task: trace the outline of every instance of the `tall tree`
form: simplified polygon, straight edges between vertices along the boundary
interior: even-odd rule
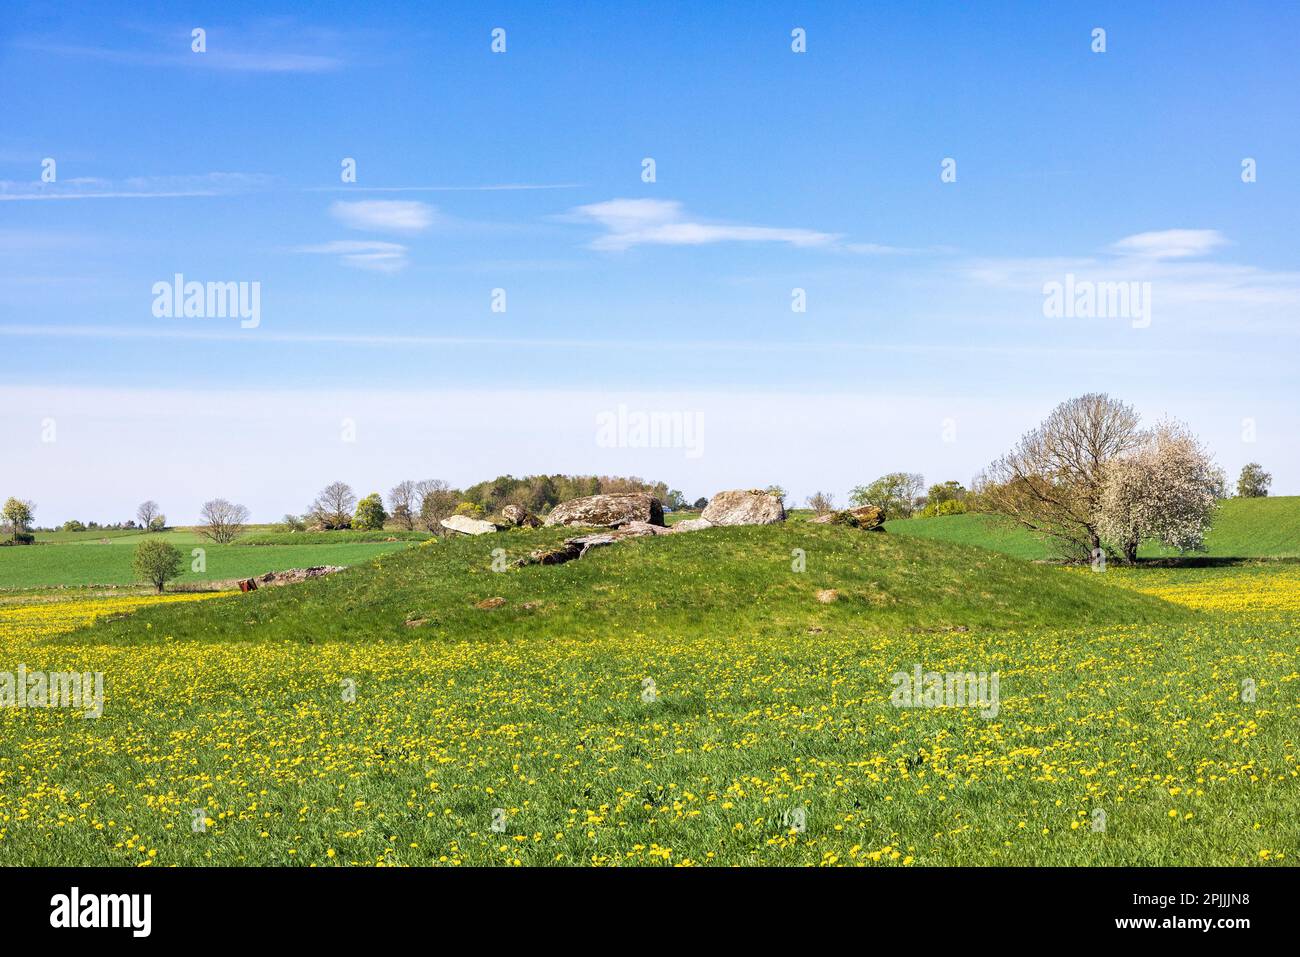
[[[1059,404],[1042,424],[1022,438],[1012,450],[991,465],[977,483],[981,508],[1007,516],[1023,527],[1054,539],[1071,557],[1086,558],[1102,545],[1097,519],[1109,461],[1138,449],[1145,439],[1139,428],[1139,417],[1131,406],[1100,393],[1090,393]]]
[[[442,533],[440,524],[441,520],[449,517],[454,511],[461,495],[455,490],[450,489],[445,481],[438,479],[421,480],[417,485],[417,491],[419,495],[419,509],[420,523],[427,531]]]
[[[1260,464],[1252,462],[1242,468],[1237,484],[1237,495],[1244,498],[1263,497],[1268,496],[1272,480],[1271,474],[1264,471]]]
[[[1221,472],[1195,437],[1181,425],[1169,421],[1158,425],[1138,450],[1109,462],[1096,525],[1102,538],[1130,562],[1136,562],[1139,544],[1151,538],[1180,551],[1200,549],[1218,506],[1216,492],[1224,480]]]
[[[408,530],[414,529],[418,509],[416,497],[416,483],[411,480],[402,480],[389,491],[389,512],[393,520]]]
[[[28,500],[20,500],[14,497],[8,498],[0,512],[11,531],[14,540],[25,534],[33,521],[35,504]]]
[[[138,506],[136,515],[137,519],[142,527],[147,530],[153,525],[154,521],[161,513],[160,507],[156,501],[148,500]]]
[[[242,505],[232,503],[224,499],[217,499],[205,502],[200,512],[203,522],[199,531],[217,544],[227,544],[235,539],[243,531],[249,516],[248,509]]]
[[[328,485],[319,493],[310,510],[311,516],[322,529],[328,530],[350,528],[353,512],[357,501],[356,496],[351,487],[344,482],[336,481]]]

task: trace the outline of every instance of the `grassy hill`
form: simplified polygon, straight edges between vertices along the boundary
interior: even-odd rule
[[[1206,542],[1206,551],[1193,554],[1211,557],[1300,557],[1300,496],[1283,497],[1224,500]],[[985,515],[968,514],[927,519],[896,520],[886,524],[892,534],[978,546],[1026,560],[1051,559],[1058,555],[1050,543],[1022,529]],[[1139,550],[1141,558],[1177,556],[1177,551],[1147,544]]]
[[[802,523],[781,526],[713,529],[708,533],[636,539],[594,551],[577,563],[492,572],[493,549],[503,548],[509,560],[573,534],[569,529],[517,531],[481,538],[457,537],[408,548],[351,571],[298,586],[194,606],[154,609],[96,630],[102,640],[128,640],[148,624],[178,638],[232,638],[249,635],[276,640],[437,637],[449,640],[509,641],[531,637],[540,631],[574,637],[646,631],[782,634],[801,641],[811,627],[896,628],[1008,628],[1070,623],[1163,621],[1178,611],[1147,597],[977,549],[895,535],[854,532]],[[792,572],[795,549],[805,552],[806,572]],[[487,613],[475,603],[498,596],[506,601]],[[825,604],[816,598],[820,590],[836,590],[836,600]],[[406,621],[425,621],[416,631]]]

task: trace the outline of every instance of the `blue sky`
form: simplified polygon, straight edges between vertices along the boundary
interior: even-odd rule
[[[0,21],[0,331],[4,493],[36,499],[40,522],[124,517],[146,496],[183,522],[215,494],[243,501],[264,521],[301,508],[332,478],[382,490],[404,477],[441,476],[458,485],[507,471],[630,472],[660,477],[694,497],[725,487],[782,483],[800,498],[821,487],[838,494],[894,468],[965,481],[1065,397],[1104,390],[1135,403],[1150,421],[1167,414],[1189,422],[1231,474],[1256,459],[1275,475],[1274,494],[1300,494],[1297,358],[1300,11],[1280,4],[725,4],[635,5],[320,4],[16,5]],[[151,287],[181,272],[187,280],[260,284],[258,327],[227,318],[155,318]],[[600,446],[594,419],[618,407],[697,416],[705,437],[700,450]],[[1150,284],[1146,319],[1044,315],[1044,283],[1084,280]],[[339,181],[343,158],[356,159],[357,183]],[[807,53],[791,51],[792,29],[806,30]],[[193,28],[206,30],[206,53],[191,52]],[[41,182],[44,158],[56,160],[56,182]],[[956,160],[956,182],[940,181],[944,159]],[[496,27],[506,30],[506,53],[490,50]],[[1106,29],[1106,52],[1092,52],[1095,27]],[[1257,181],[1242,182],[1243,159],[1256,161]],[[792,311],[793,289],[805,290],[807,311]],[[643,159],[654,158],[656,182],[642,181]],[[505,289],[506,311],[492,311],[493,289]]]

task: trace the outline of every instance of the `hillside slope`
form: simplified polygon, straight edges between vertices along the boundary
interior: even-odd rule
[[[1300,496],[1224,500],[1206,542],[1206,551],[1195,554],[1211,557],[1238,557],[1247,558],[1300,556]],[[941,518],[897,520],[886,524],[892,534],[978,546],[1026,560],[1051,559],[1057,554],[1052,545],[1027,531],[983,515],[968,514]],[[1138,554],[1143,558],[1175,556],[1177,551],[1145,544]]]
[[[96,627],[96,640],[116,642],[170,635],[177,639],[222,640],[248,638],[302,641],[433,638],[498,642],[552,635],[573,638],[625,635],[631,645],[641,633],[779,635],[802,641],[822,629],[990,629],[1168,620],[1184,612],[1156,599],[1103,585],[1066,570],[1031,565],[987,551],[948,543],[800,523],[782,526],[709,529],[704,532],[632,540],[593,551],[584,559],[559,566],[534,566],[497,573],[492,570],[495,548],[509,560],[573,533],[556,529],[444,540],[406,549],[328,578],[184,608],[160,607]],[[498,608],[480,609],[475,604],[491,598],[505,599]],[[818,591],[835,589],[834,601],[818,601]],[[807,570],[793,571],[799,548]]]

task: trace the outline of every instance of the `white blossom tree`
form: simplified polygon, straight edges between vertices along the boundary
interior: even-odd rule
[[[1167,546],[1185,551],[1201,548],[1217,508],[1216,490],[1222,486],[1225,477],[1199,442],[1182,424],[1164,421],[1146,435],[1142,445],[1130,453],[1111,459],[1107,464],[1096,519],[1097,533],[1129,562],[1136,562],[1138,546],[1143,540],[1154,539]]]

